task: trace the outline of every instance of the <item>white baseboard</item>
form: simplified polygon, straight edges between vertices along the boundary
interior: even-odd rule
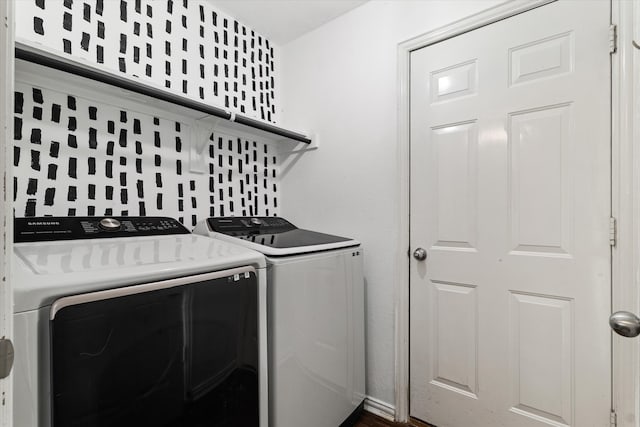
[[[366,396],[364,404],[364,409],[369,412],[376,415],[389,421],[395,421],[395,407],[390,404],[369,396]]]

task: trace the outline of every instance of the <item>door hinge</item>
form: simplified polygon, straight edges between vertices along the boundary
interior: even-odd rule
[[[4,338],[0,339],[0,379],[3,379],[9,376],[13,366],[14,356],[14,348],[11,340]]]
[[[613,427],[617,427],[617,414],[616,412],[612,410],[610,414],[610,426]]]
[[[617,52],[617,26],[612,24],[609,28],[609,40],[610,54],[613,54]]]
[[[616,218],[610,216],[609,231],[610,246],[615,247],[617,242],[617,222]]]

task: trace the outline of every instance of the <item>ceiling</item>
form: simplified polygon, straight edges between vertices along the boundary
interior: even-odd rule
[[[209,0],[209,3],[260,33],[278,45],[283,45],[351,10],[366,2],[368,0]]]

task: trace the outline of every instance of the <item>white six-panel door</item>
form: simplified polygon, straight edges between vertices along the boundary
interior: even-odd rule
[[[412,259],[410,277],[410,415],[441,427],[596,426],[608,426],[611,403],[610,332],[607,321],[610,313],[610,116],[609,1],[559,1],[413,52],[411,56],[411,249],[426,248],[426,261]]]

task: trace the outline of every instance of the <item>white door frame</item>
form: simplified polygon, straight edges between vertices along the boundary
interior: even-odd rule
[[[632,40],[640,41],[640,1],[612,0],[612,21],[617,27],[618,38],[617,52],[612,59],[612,214],[617,220],[617,244],[613,251],[612,262],[612,312],[624,310],[640,315],[640,207],[640,153],[634,145],[634,139],[640,143],[640,126],[636,123],[640,117],[640,83],[637,78],[640,67],[640,50],[633,47]],[[623,338],[613,334],[613,407],[617,415],[617,426],[636,427],[640,425],[640,414],[637,403],[640,397],[640,340]]]
[[[9,276],[13,237],[13,216],[12,212],[13,198],[13,187],[12,160],[13,156],[14,66],[14,0],[1,0],[0,5],[0,175],[4,183],[0,196],[0,214],[2,218],[0,224],[0,338],[13,338],[13,297],[12,286]],[[13,405],[12,382],[12,375],[5,379],[0,381],[0,426],[9,427],[13,425]]]
[[[640,50],[634,52],[631,43],[633,32],[633,18],[640,19],[640,1],[612,0],[612,22],[618,26],[618,50],[612,61],[612,214],[618,219],[618,243],[613,252],[612,267],[612,311],[625,309],[640,315],[640,221],[632,219],[640,217],[640,153],[632,149],[633,133],[633,54],[640,62]],[[556,0],[513,0],[398,44],[398,140],[397,149],[400,226],[401,234],[397,248],[397,278],[394,298],[395,328],[395,419],[399,422],[407,422],[409,418],[409,256],[410,251],[409,228],[410,202],[409,198],[410,176],[410,113],[409,94],[410,58],[411,52],[549,3]],[[639,356],[640,341],[614,338],[613,351],[613,406],[616,410],[618,426],[639,427],[639,412],[636,403],[640,396],[640,381]],[[635,93],[640,95],[640,83],[636,81]],[[636,138],[640,137],[640,126],[635,127]],[[635,119],[640,119],[639,111],[635,111]],[[635,102],[640,101],[640,96],[635,96]],[[640,34],[636,38],[640,43]],[[636,73],[640,70],[636,64]]]

